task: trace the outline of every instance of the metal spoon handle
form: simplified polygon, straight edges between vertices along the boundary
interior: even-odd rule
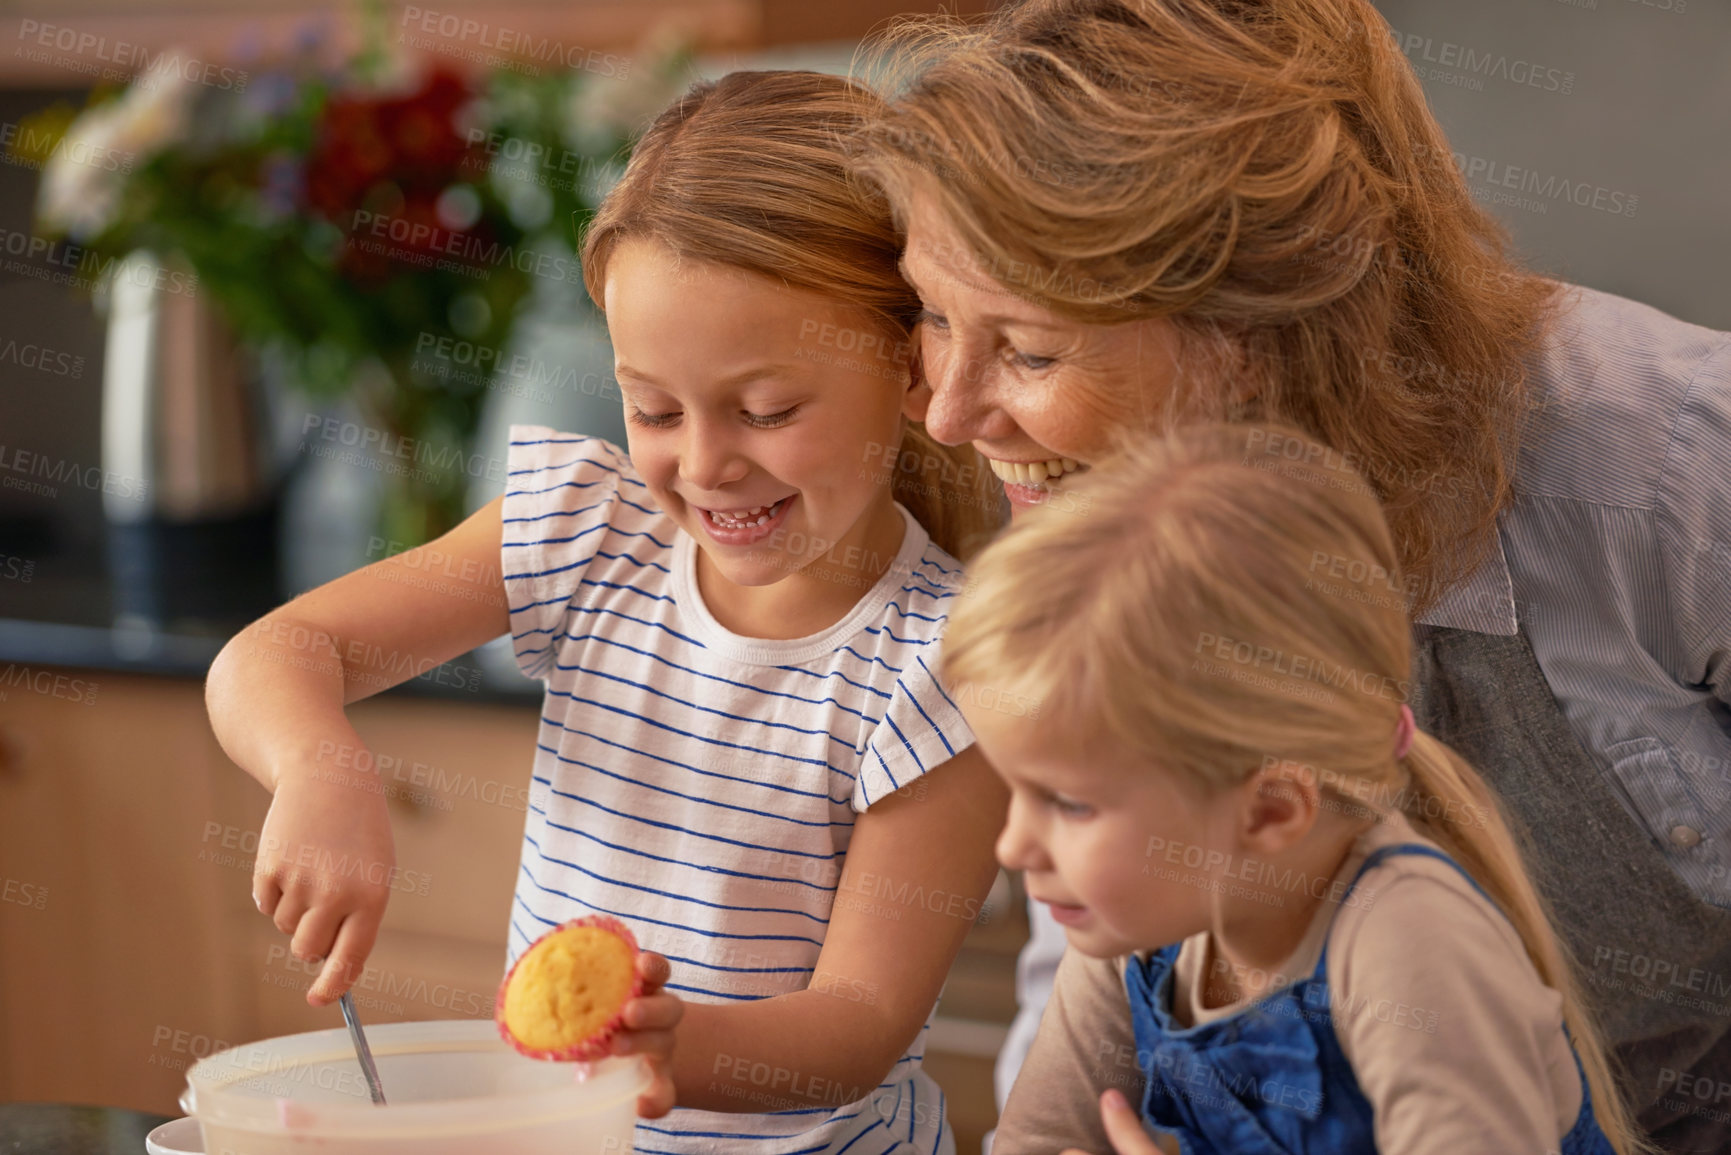
[[[376,1066],[349,993],[345,992],[339,999],[339,1005],[350,1034],[372,1101],[376,1105],[385,1105],[386,1101]]]

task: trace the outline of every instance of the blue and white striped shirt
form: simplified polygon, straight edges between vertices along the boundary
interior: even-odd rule
[[[966,722],[933,676],[946,604],[960,589],[960,567],[905,510],[903,543],[888,570],[843,619],[818,636],[767,641],[730,634],[711,616],[698,593],[694,568],[697,545],[656,507],[623,451],[604,441],[518,425],[511,429],[501,557],[515,652],[523,672],[547,684],[510,933],[510,959],[549,928],[592,911],[616,916],[673,965],[669,989],[697,1003],[753,1000],[806,989],[819,955],[856,815],[887,794],[919,788],[918,777],[973,744]],[[879,1087],[803,1086],[802,1108],[790,1110],[787,1084],[766,1074],[762,1115],[681,1110],[638,1126],[638,1152],[852,1152],[856,1155],[953,1150],[938,1088],[921,1069],[926,1027]]]
[[[1686,883],[1704,901],[1731,908],[1731,335],[1685,323],[1650,307],[1603,292],[1570,286],[1577,297],[1530,368],[1544,406],[1523,441],[1516,473],[1517,499],[1499,517],[1498,547],[1468,580],[1455,586],[1419,622],[1511,636],[1520,624],[1571,728]]]

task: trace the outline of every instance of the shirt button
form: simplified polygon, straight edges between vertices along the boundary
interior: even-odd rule
[[[1692,827],[1685,825],[1676,825],[1669,832],[1669,840],[1676,847],[1686,849],[1696,846],[1701,840],[1701,833]]]

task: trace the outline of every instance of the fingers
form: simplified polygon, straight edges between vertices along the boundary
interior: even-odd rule
[[[376,940],[379,924],[378,916],[369,912],[354,912],[344,919],[338,932],[335,945],[320,974],[308,990],[307,999],[310,1005],[319,1006],[335,1001],[360,978],[367,958]]]
[[[1118,1090],[1108,1090],[1101,1096],[1100,1105],[1105,1129],[1117,1155],[1162,1155],[1160,1149],[1144,1129],[1138,1115]]]
[[[638,1099],[637,1111],[640,1118],[658,1118],[667,1114],[676,1104],[676,1090],[666,1063],[653,1061],[651,1068],[654,1078],[650,1086]]]
[[[653,1084],[651,1092],[639,1097],[637,1104],[637,1113],[640,1118],[649,1119],[659,1118],[670,1112],[674,1103],[674,1096],[669,1085],[664,1091],[661,1083]]]
[[[676,1040],[675,1030],[683,1015],[684,1001],[670,993],[636,998],[627,1003],[622,1013],[626,1029],[615,1036],[611,1044],[611,1052],[616,1055],[641,1054],[648,1056],[652,1062],[664,1062],[671,1056]]]
[[[368,793],[359,804],[353,789],[331,785],[318,775],[281,775],[261,832],[253,882],[254,902],[290,940],[290,949],[296,960],[323,962],[306,993],[307,1002],[317,1008],[337,999],[357,981],[375,941],[389,897],[390,872],[394,867],[394,846],[383,798]]]
[[[622,1016],[626,1027],[635,1032],[669,1031],[676,1027],[683,1015],[684,1005],[682,1000],[676,996],[664,993],[643,996],[630,1000],[623,1009]]]
[[[297,926],[293,931],[290,946],[290,954],[297,959],[305,961],[324,959],[332,953],[333,945],[344,917],[343,911],[328,904],[322,904],[313,907],[302,915]]]
[[[617,1034],[611,1042],[611,1053],[616,1056],[643,1054],[657,1057],[670,1055],[676,1038],[672,1031],[630,1031]]]
[[[262,873],[254,875],[252,889],[255,905],[266,917],[273,917],[282,896],[282,890],[274,876]]]
[[[308,1004],[319,1008],[336,1000],[355,983],[375,942],[383,913],[382,902],[365,893],[348,893],[309,873],[293,872],[255,875],[254,898],[280,931],[291,936],[290,952],[297,960],[325,962],[306,996]]]
[[[646,992],[654,992],[664,985],[670,976],[671,968],[667,959],[658,953],[645,951],[639,953],[636,962],[637,975],[644,980]]]
[[[282,895],[271,916],[274,924],[283,934],[293,935],[310,905],[306,891],[298,886],[292,885],[282,889]]]
[[[683,1017],[684,1003],[677,995],[659,991],[670,975],[670,964],[662,955],[644,951],[638,958],[637,969],[649,993],[630,1000],[621,1013],[626,1029],[615,1035],[609,1047],[610,1053],[617,1056],[642,1055],[648,1060],[653,1079],[649,1088],[638,1098],[637,1109],[641,1118],[659,1118],[675,1107],[677,1096],[670,1069],[670,1059],[676,1043],[675,1029]]]

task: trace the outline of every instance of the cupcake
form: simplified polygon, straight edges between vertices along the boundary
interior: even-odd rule
[[[496,1001],[495,1018],[502,1037],[520,1052],[532,1058],[561,1061],[594,1060],[607,1055],[611,1038],[623,1027],[622,1010],[628,1000],[642,993],[643,985],[636,971],[637,944],[630,930],[618,920],[604,915],[592,915],[565,923],[543,935],[519,956],[502,981]]]

